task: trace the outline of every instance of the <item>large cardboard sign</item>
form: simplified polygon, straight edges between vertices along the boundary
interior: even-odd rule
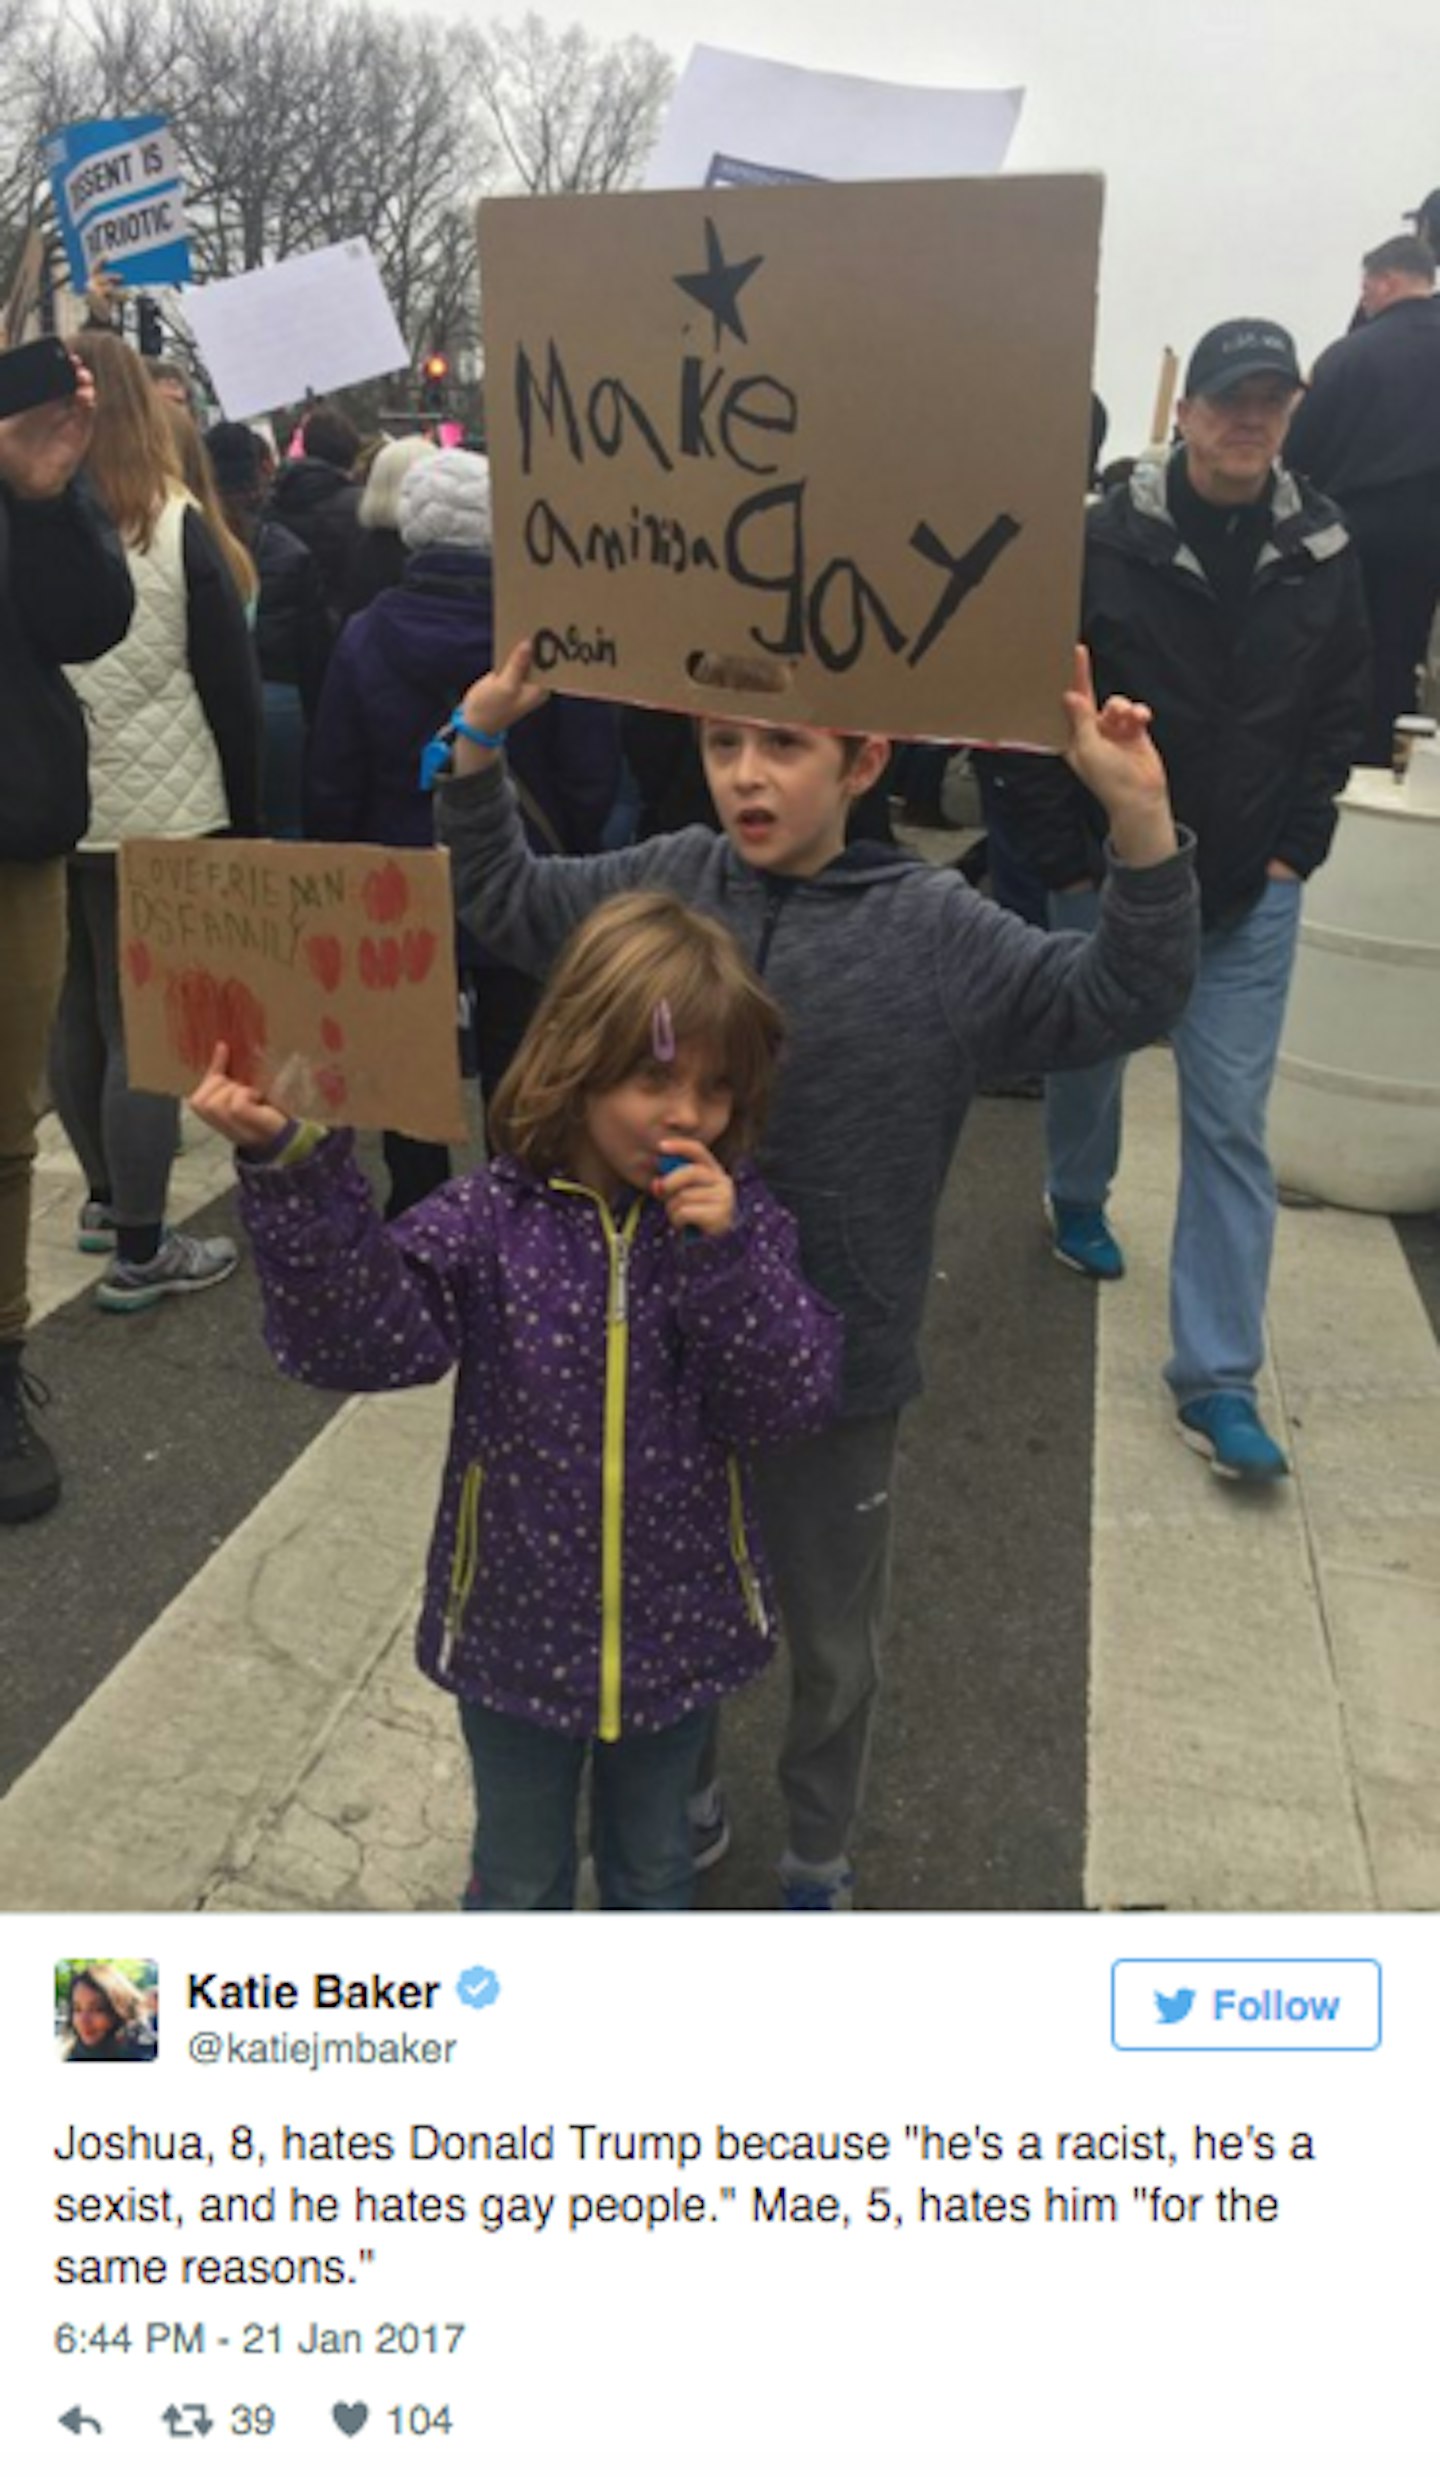
[[[692,193],[490,200],[480,209],[499,644],[531,638],[539,673],[556,689],[686,710],[724,710],[911,736],[1055,744],[1077,622],[1101,189],[1096,175],[890,184],[766,186]]]
[[[367,241],[354,238],[199,288],[185,296],[185,313],[227,419],[240,420],[408,367],[409,355]]]
[[[801,67],[708,45],[698,45],[684,67],[645,173],[647,189],[744,186],[780,180],[910,179],[999,172],[1003,164],[1024,97],[1024,88],[987,90],[920,87]]]
[[[100,264],[132,286],[185,284],[191,275],[183,186],[175,137],[164,117],[152,114],[136,118],[96,120],[68,125],[45,138],[44,151],[73,290],[84,293]]]
[[[230,1072],[294,1115],[337,1124],[388,1128],[441,1142],[464,1138],[458,1074],[453,919],[447,852],[257,840],[145,838],[121,845],[119,874],[121,976],[129,1074],[137,1088],[184,1094],[193,1089],[222,1039],[230,1051]]]

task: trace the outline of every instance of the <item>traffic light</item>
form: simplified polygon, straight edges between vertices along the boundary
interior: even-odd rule
[[[424,414],[439,415],[445,411],[451,366],[449,356],[438,348],[426,355],[421,367],[420,405]]]
[[[161,315],[157,304],[148,296],[140,295],[137,300],[138,328],[138,342],[140,354],[145,358],[158,359],[165,355],[165,342]]]

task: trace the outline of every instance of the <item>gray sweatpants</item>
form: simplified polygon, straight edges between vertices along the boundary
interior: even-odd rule
[[[757,1456],[753,1468],[756,1505],[777,1592],[791,1668],[790,1710],[778,1766],[787,1809],[790,1853],[808,1866],[822,1866],[848,1854],[863,1794],[889,1594],[898,1413],[838,1422],[828,1430]]]
[[[111,1197],[116,1224],[134,1229],[163,1222],[178,1133],[179,1103],[170,1097],[132,1090],[127,1077],[119,981],[117,868],[113,853],[72,858],[68,867],[68,955],[51,1050],[51,1082],[60,1117],[93,1192]]]

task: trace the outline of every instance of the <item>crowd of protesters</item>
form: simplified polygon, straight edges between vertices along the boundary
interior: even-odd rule
[[[1440,592],[1440,303],[1435,296],[1436,192],[1405,234],[1366,253],[1359,323],[1304,375],[1288,332],[1263,317],[1223,321],[1191,353],[1171,449],[1117,469],[1089,507],[1081,632],[1094,666],[1070,695],[1071,760],[981,758],[996,905],[894,848],[889,795],[907,783],[887,742],[842,740],[832,783],[825,732],[705,726],[538,691],[521,650],[496,647],[487,459],[419,436],[367,442],[336,407],[312,406],[284,458],[260,428],[221,420],[202,436],[185,376],[98,330],[78,339],[75,394],[0,423],[0,679],[11,753],[0,798],[0,1521],[27,1520],[56,1504],[61,1473],[34,1413],[44,1390],[24,1363],[26,1242],[37,1093],[45,1076],[86,1180],[76,1244],[107,1261],[93,1294],[101,1310],[129,1315],[227,1279],[237,1246],[174,1228],[166,1212],[179,1104],[130,1085],[120,1000],[117,853],[130,836],[276,835],[418,847],[437,834],[423,756],[448,716],[457,735],[437,810],[457,860],[456,1014],[487,1105],[506,1092],[564,934],[623,888],[664,884],[726,921],[786,1011],[788,1043],[762,1165],[795,1216],[804,1271],[847,1322],[847,1386],[826,1434],[768,1455],[758,1502],[797,1681],[782,1773],[792,1825],[781,1875],[789,1907],[846,1908],[885,1606],[888,1520],[834,1525],[835,1504],[888,1505],[898,1410],[910,1393],[927,1233],[976,1072],[1046,1078],[1049,1218],[1059,1261],[1099,1280],[1126,1269],[1105,1209],[1118,1152],[1124,1052],[1168,1025],[1180,1075],[1184,1169],[1172,1264],[1170,1384],[1181,1432],[1225,1478],[1271,1483],[1289,1468],[1256,1408],[1275,1195],[1263,1131],[1306,877],[1325,860],[1348,767],[1386,760],[1395,712],[1412,705]],[[914,1033],[920,1067],[839,1038],[850,958],[825,942],[865,914],[855,968],[874,978],[878,922],[918,989],[931,937],[966,948],[968,991]],[[451,1178],[448,1152],[396,1128],[383,1138],[397,1264],[436,1244],[429,1203]],[[879,1135],[873,1077],[898,1078],[881,1219],[907,1228],[907,1262],[854,1281],[873,1216],[855,1185]],[[728,1830],[706,1732],[690,1729],[684,1779],[695,1863],[721,1855]],[[662,1211],[721,1242],[739,1208],[727,1177],[724,1216],[678,1215],[664,1178],[715,1163],[677,1116],[677,1155],[654,1180]],[[619,1137],[574,1144],[616,1210],[626,1176]],[[309,1160],[317,1137],[269,1110],[263,1133],[287,1174]],[[264,1099],[226,1085],[210,1114],[233,1132]],[[860,1614],[841,1644],[832,1583],[840,1573]],[[690,1862],[668,1871],[664,1907],[689,1898]],[[1175,842],[1147,721],[1185,831]],[[654,1061],[676,1088],[656,1001]],[[1203,922],[1183,926],[1197,872]],[[848,1107],[848,1160],[832,1141]]]

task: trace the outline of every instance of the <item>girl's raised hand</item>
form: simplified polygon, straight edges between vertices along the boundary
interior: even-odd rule
[[[504,663],[472,684],[461,701],[462,718],[473,728],[495,736],[508,730],[546,702],[551,692],[532,678],[533,646],[524,639],[511,650]],[[452,762],[458,775],[495,762],[495,752],[458,737]]]
[[[690,1138],[666,1136],[663,1159],[683,1165],[669,1168],[652,1182],[652,1191],[663,1204],[673,1230],[696,1230],[709,1238],[723,1236],[733,1227],[736,1205],[735,1187],[727,1172],[702,1143]]]
[[[287,1115],[273,1106],[256,1090],[228,1077],[228,1048],[222,1041],[215,1047],[208,1071],[188,1101],[191,1109],[209,1126],[238,1148],[260,1150],[275,1142],[289,1122]]]

